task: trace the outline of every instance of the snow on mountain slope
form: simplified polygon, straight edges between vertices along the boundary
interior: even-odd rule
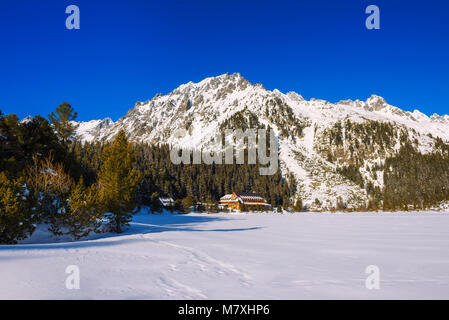
[[[106,118],[102,120],[93,120],[86,122],[82,122],[78,123],[76,134],[82,141],[91,141],[95,139],[100,131],[104,130],[113,124],[113,122],[110,118]]]
[[[430,152],[433,148],[437,136],[449,142],[449,116],[434,115],[429,117],[418,111],[408,112],[390,105],[381,97],[373,95],[365,101],[355,100],[347,100],[334,103],[317,99],[306,100],[300,95],[294,92],[284,94],[277,90],[269,91],[260,84],[251,84],[239,74],[225,74],[220,76],[207,78],[198,83],[190,82],[182,85],[167,95],[156,95],[152,100],[138,103],[123,117],[114,123],[109,119],[81,123],[76,133],[83,141],[110,140],[123,128],[132,141],[167,144],[193,149],[207,146],[214,135],[226,125],[231,128],[237,117],[257,119],[258,124],[272,127],[278,138],[280,150],[280,164],[283,174],[294,173],[301,188],[300,195],[311,208],[332,208],[340,198],[350,207],[357,207],[366,203],[367,197],[363,189],[336,173],[336,168],[351,163],[353,154],[352,146],[365,138],[349,131],[356,124],[367,124],[375,127],[379,123],[390,123],[394,128],[393,144],[385,148],[373,144],[373,149],[356,155],[363,158],[363,164],[373,166],[378,164],[398,149],[401,132],[405,131],[411,141],[416,141],[419,149],[423,152]],[[329,142],[342,122],[350,121],[341,133],[343,142],[340,147]],[[174,136],[175,129],[185,129],[188,133],[182,138]],[[382,186],[382,178],[374,180],[375,185]],[[368,173],[361,171],[368,179]]]
[[[448,233],[449,213],[409,213],[357,213],[331,214],[323,213],[231,215],[227,214],[151,215],[141,213],[135,216],[129,230],[120,235],[98,235],[93,239],[75,242],[45,243],[35,244],[36,239],[29,239],[20,245],[5,245],[0,247],[0,299],[449,299],[449,240]],[[80,290],[66,289],[66,268],[70,265],[78,265],[80,273]],[[368,290],[364,284],[368,276],[365,272],[369,265],[376,265],[380,271],[380,290]]]

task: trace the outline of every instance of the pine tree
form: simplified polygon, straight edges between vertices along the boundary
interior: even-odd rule
[[[151,210],[154,212],[161,212],[162,207],[161,203],[159,199],[159,193],[157,192],[153,192],[151,196]]]
[[[74,188],[72,188],[69,198],[69,206],[67,211],[65,212],[63,222],[67,230],[66,233],[71,236],[74,240],[78,240],[83,237],[88,235],[92,232],[98,232],[101,225],[101,221],[102,213],[98,208],[97,193],[94,185],[88,188],[84,186],[83,178],[81,177],[79,181]]]
[[[302,211],[303,210],[303,206],[302,199],[300,198],[298,198],[295,203],[294,208],[295,211],[298,212]]]
[[[63,216],[67,209],[68,203],[67,199],[73,184],[72,178],[66,173],[62,164],[54,162],[53,157],[51,157],[41,160],[37,157],[33,157],[33,163],[27,169],[27,184],[30,188],[31,194],[34,197],[39,214],[40,221],[49,224],[49,231],[56,235],[63,235],[62,228],[64,227]]]
[[[0,243],[5,244],[13,244],[20,240],[24,239],[31,235],[35,229],[35,224],[37,221],[37,217],[33,210],[31,205],[28,205],[28,198],[29,194],[25,186],[23,177],[16,180],[9,179],[4,172],[0,172]]]
[[[55,128],[58,135],[64,144],[68,142],[70,137],[72,136],[77,127],[78,126],[71,123],[77,118],[77,114],[68,102],[63,102],[56,110],[49,115],[49,119]]]
[[[128,142],[124,131],[120,130],[113,143],[104,148],[102,157],[103,163],[99,173],[100,199],[102,203],[104,212],[107,213],[111,229],[117,233],[122,233],[122,226],[128,226],[131,218],[132,212],[136,207],[136,194],[137,186],[141,178],[140,172],[135,168],[136,164],[135,153],[132,147]]]
[[[199,213],[203,213],[206,209],[203,203],[197,203],[195,206],[195,210]]]
[[[182,204],[184,208],[184,212],[188,213],[189,212],[190,212],[194,202],[191,196],[187,196],[182,200]]]
[[[289,209],[290,201],[288,197],[289,196],[284,196],[283,200],[283,204],[282,206],[285,211],[288,211]]]
[[[179,213],[185,213],[185,210],[183,205],[182,200],[178,199],[176,201],[175,199],[174,210],[177,211]]]

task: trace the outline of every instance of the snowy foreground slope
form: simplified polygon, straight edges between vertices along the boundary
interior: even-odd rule
[[[222,214],[156,215],[140,214],[135,217],[130,230],[119,236],[96,235],[96,239],[70,243],[24,244],[12,246],[0,246],[0,299],[7,299],[260,299],[333,299],[358,298],[362,299],[449,298],[449,213],[354,213],[336,214],[314,213],[275,215],[234,215]],[[81,285],[80,290],[67,290],[65,284],[67,275],[65,271],[68,265],[76,265],[80,267]],[[365,268],[373,264],[380,268],[380,290],[368,290],[365,286]],[[42,240],[38,234],[28,241]]]

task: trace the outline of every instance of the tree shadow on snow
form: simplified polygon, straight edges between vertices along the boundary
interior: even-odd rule
[[[35,243],[29,243],[13,245],[0,245],[0,251],[19,250],[74,250],[86,248],[121,245],[136,242],[146,241],[145,239],[139,238],[132,238],[130,236],[174,231],[181,232],[236,232],[256,230],[264,228],[259,226],[240,228],[210,228],[201,224],[220,221],[227,222],[225,221],[246,220],[246,219],[238,219],[234,217],[232,219],[216,216],[161,214],[138,214],[134,216],[129,228],[122,233],[118,234],[112,233],[103,233],[93,234],[85,238],[78,241],[66,242],[55,240],[51,242]]]
[[[227,222],[225,221],[245,220],[247,219],[237,219],[235,218],[231,219],[217,216],[195,215],[177,215],[166,214],[162,215],[139,215],[134,218],[130,228],[124,234],[147,233],[155,233],[173,231],[205,232],[233,232],[255,230],[263,228],[258,226],[254,227],[236,228],[209,228],[206,226],[201,226],[201,224],[220,221]]]

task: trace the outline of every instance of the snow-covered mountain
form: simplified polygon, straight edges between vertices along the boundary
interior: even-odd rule
[[[397,151],[403,139],[407,139],[423,152],[432,152],[437,137],[449,142],[449,115],[429,117],[417,110],[409,113],[389,104],[381,97],[373,95],[365,101],[347,100],[334,103],[317,99],[306,100],[296,92],[282,93],[278,90],[268,91],[260,84],[251,84],[239,74],[226,74],[215,77],[207,78],[198,83],[188,82],[166,95],[156,95],[152,100],[138,103],[116,122],[109,119],[80,122],[76,135],[84,141],[110,140],[123,128],[132,141],[169,144],[186,148],[197,148],[206,146],[217,132],[225,127],[237,129],[244,124],[251,126],[270,126],[278,137],[281,169],[284,175],[293,173],[297,180],[303,200],[311,207],[330,208],[340,201],[353,208],[366,203],[367,197],[365,189],[341,175],[337,169],[356,163],[364,180],[372,182],[374,186],[382,187],[382,164],[384,159]],[[174,137],[174,131],[179,128],[187,130],[188,134],[182,138]]]

